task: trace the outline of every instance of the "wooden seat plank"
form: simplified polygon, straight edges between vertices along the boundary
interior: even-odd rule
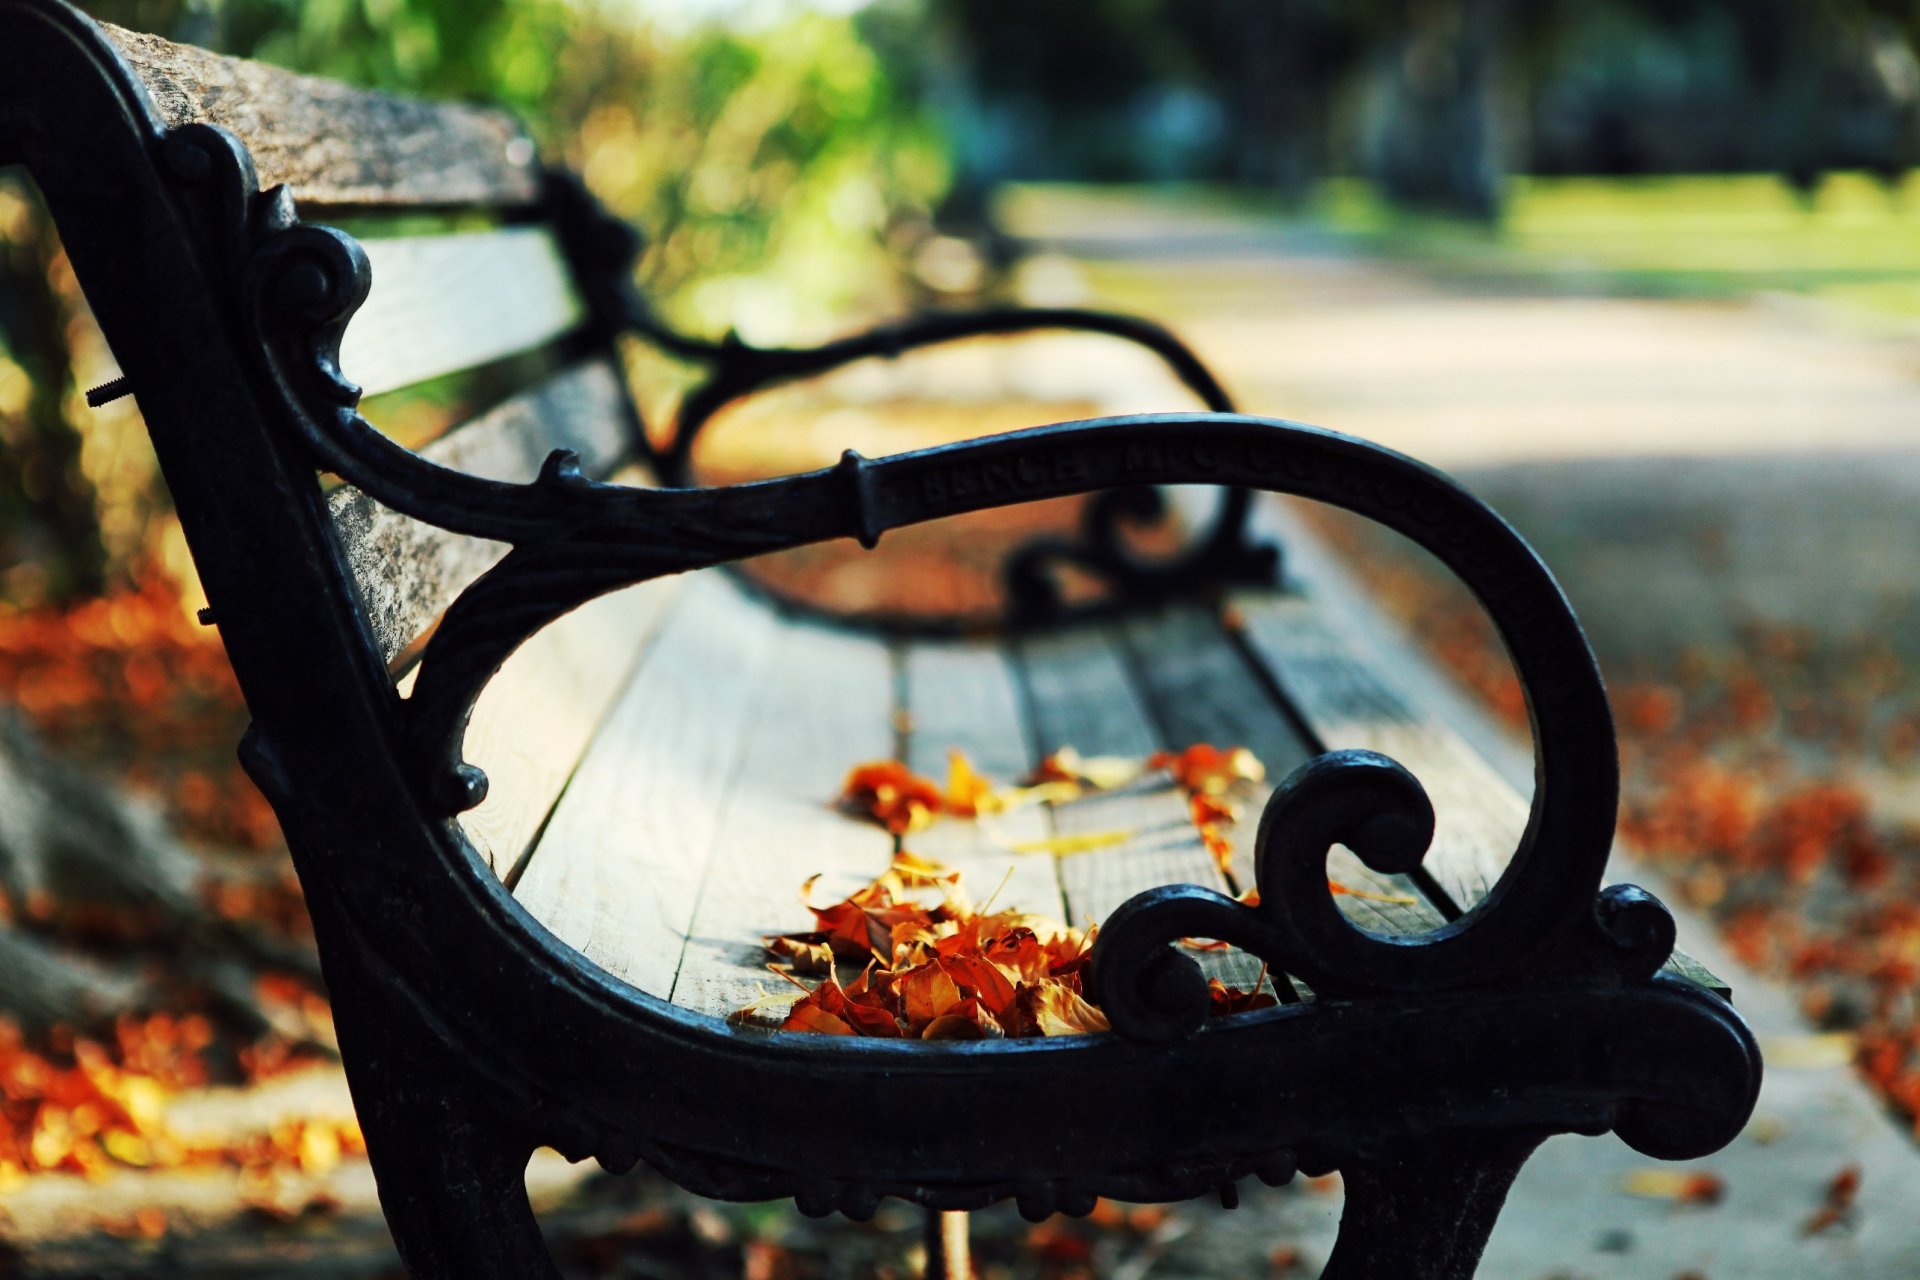
[[[595,733],[652,638],[655,625],[680,584],[676,578],[643,585],[593,601],[561,619],[527,641],[490,681],[474,709],[465,739],[464,758],[484,771],[490,784],[485,801],[459,818],[473,846],[509,884]]]
[[[636,672],[577,765],[513,891],[521,904],[553,933],[605,970],[658,997],[670,995],[699,886],[720,824],[720,797],[737,774],[749,731],[768,713],[765,699],[775,692],[766,677],[782,629],[775,617],[718,574],[687,580]]]
[[[1370,661],[1369,647],[1305,597],[1265,592],[1239,594],[1234,600],[1249,647],[1299,711],[1303,721],[1325,748],[1361,747],[1382,752],[1408,768],[1426,789],[1436,812],[1436,835],[1422,866],[1456,915],[1479,903],[1502,874],[1525,828],[1529,805],[1462,736],[1423,709],[1378,661]],[[1675,952],[1666,969],[1724,994],[1726,983],[1683,953]]]
[[[1024,777],[1036,762],[1013,669],[1001,646],[981,641],[935,641],[904,644],[900,656],[900,702],[904,715],[905,762],[917,773],[944,778],[950,749],[963,751],[977,768],[1000,783]],[[978,905],[991,893],[995,909],[1011,908],[1065,921],[1066,910],[1054,860],[1044,854],[1012,852],[1011,845],[1045,839],[1053,830],[1044,807],[1033,805],[972,822],[946,821],[906,838],[907,847],[963,872],[963,884]]]
[[[817,874],[809,899],[822,905],[839,900],[883,872],[892,860],[893,838],[880,827],[839,814],[831,804],[851,763],[889,757],[893,748],[894,679],[888,646],[879,640],[802,621],[774,622],[773,656],[753,703],[736,768],[724,792],[700,797],[719,819],[672,995],[675,1004],[724,1018],[785,985],[768,972],[762,939],[771,934],[809,929],[814,922],[800,900],[803,883]]]
[[[255,61],[224,56],[100,22],[99,27],[142,82],[166,127],[205,122],[230,130],[248,146],[262,188],[286,183],[307,212],[317,208],[394,208],[473,205],[511,207],[532,205],[540,198],[539,171],[532,139],[509,113],[460,104],[420,102],[301,75]]]
[[[552,449],[567,448],[578,453],[584,473],[601,478],[623,462],[630,451],[629,415],[621,373],[606,359],[593,359],[569,368],[437,439],[419,452],[440,465],[493,479],[530,482]],[[329,494],[329,510],[359,587],[381,657],[391,663],[443,612],[462,588],[506,554],[504,544],[457,535],[403,516],[349,485]]]
[[[372,271],[372,287],[342,338],[340,368],[370,396],[537,348],[578,326],[585,312],[550,228],[512,227],[493,231],[362,240]]]
[[[1128,619],[1121,628],[1151,709],[1169,739],[1180,746],[1204,740],[1222,746],[1246,746],[1268,769],[1268,781],[1257,788],[1243,823],[1233,871],[1242,888],[1252,883],[1253,835],[1259,814],[1273,788],[1287,773],[1319,752],[1316,745],[1302,736],[1288,709],[1276,701],[1274,687],[1261,677],[1209,607],[1182,607]],[[1404,877],[1376,873],[1344,846],[1335,846],[1327,860],[1330,880],[1357,893],[1339,895],[1336,902],[1355,923],[1377,932],[1399,935],[1422,933],[1443,924],[1447,916],[1421,896],[1418,887]]]
[[[1053,822],[1060,835],[1126,833],[1125,840],[1111,847],[1059,856],[1059,876],[1073,923],[1083,926],[1100,921],[1134,894],[1159,885],[1190,883],[1226,892],[1230,889],[1193,827],[1185,798],[1173,786],[1152,779],[1128,788],[1053,806]],[[1158,733],[1132,679],[1114,634],[1103,628],[1082,628],[1021,642],[1018,654],[1040,753],[1071,746],[1084,755],[1144,756],[1169,745]],[[1245,989],[1260,973],[1260,962],[1242,951],[1195,952],[1204,973]]]

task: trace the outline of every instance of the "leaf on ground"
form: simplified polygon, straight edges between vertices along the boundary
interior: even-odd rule
[[[1837,1225],[1851,1223],[1862,1177],[1861,1167],[1856,1163],[1841,1169],[1827,1184],[1821,1205],[1802,1227],[1802,1234],[1808,1236],[1820,1234]]]
[[[1621,1187],[1627,1194],[1643,1198],[1667,1200],[1679,1204],[1713,1205],[1719,1203],[1725,1193],[1725,1180],[1713,1172],[1664,1169],[1642,1169],[1630,1172],[1622,1181]]]

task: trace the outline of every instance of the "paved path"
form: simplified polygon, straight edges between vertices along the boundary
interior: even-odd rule
[[[1913,586],[1920,542],[1920,345],[1852,335],[1805,309],[1777,301],[1722,303],[1482,292],[1424,281],[1404,267],[1356,259],[1323,235],[1225,216],[1172,218],[1148,204],[1054,198],[1016,203],[1014,230],[1049,242],[1073,259],[1039,260],[1028,280],[1039,301],[1067,301],[1078,289],[1105,304],[1136,306],[1167,318],[1213,362],[1250,411],[1292,417],[1375,439],[1456,472],[1544,545],[1604,650],[1648,657],[1722,639],[1749,615],[1845,631],[1919,618]],[[1699,918],[1681,919],[1683,945],[1730,980],[1771,1061],[1755,1124],[1731,1148],[1695,1166],[1725,1179],[1722,1202],[1693,1207],[1624,1193],[1630,1174],[1657,1166],[1613,1139],[1556,1138],[1525,1169],[1481,1271],[1494,1278],[1920,1276],[1920,1151],[1836,1056],[1809,1034],[1787,993],[1742,970]],[[1243,1267],[1273,1240],[1295,1241],[1316,1265],[1332,1240],[1338,1197],[1286,1192],[1253,1197],[1238,1215],[1199,1210],[1207,1227],[1175,1244],[1153,1274],[1198,1274]],[[1864,1173],[1855,1226],[1808,1238],[1802,1230],[1832,1176],[1852,1163]],[[1531,768],[1499,730],[1481,719],[1473,733],[1523,788]],[[1479,715],[1448,690],[1433,690],[1471,721]]]

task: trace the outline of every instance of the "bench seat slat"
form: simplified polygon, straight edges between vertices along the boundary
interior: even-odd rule
[[[1243,887],[1253,883],[1253,835],[1260,813],[1275,784],[1318,751],[1293,728],[1293,721],[1211,612],[1203,608],[1181,608],[1127,620],[1122,627],[1153,713],[1176,745],[1208,740],[1220,746],[1245,745],[1264,762],[1269,777],[1246,808],[1236,850],[1235,872]],[[1446,919],[1407,878],[1376,873],[1344,846],[1336,846],[1328,858],[1328,874],[1335,882],[1362,893],[1340,895],[1336,902],[1353,921],[1375,932],[1403,935],[1427,932]]]
[[[1434,843],[1422,865],[1460,912],[1479,902],[1501,875],[1527,822],[1528,804],[1454,729],[1424,712],[1372,655],[1368,646],[1304,596],[1244,592],[1235,599],[1249,645],[1299,711],[1304,722],[1327,748],[1362,747],[1390,755],[1420,779],[1435,807],[1437,827]],[[1692,958],[1676,950],[1664,968],[1725,996],[1727,984]]]
[[[1059,873],[1072,923],[1081,926],[1100,921],[1138,892],[1161,885],[1191,883],[1226,892],[1228,887],[1193,827],[1185,799],[1170,785],[1144,785],[1055,806],[1052,819],[1061,835],[1130,832],[1123,844],[1059,857]],[[1070,745],[1083,755],[1144,756],[1165,746],[1133,684],[1114,635],[1106,629],[1081,629],[1024,642],[1020,647],[1020,663],[1042,754]],[[1261,963],[1242,951],[1194,952],[1203,973],[1244,989],[1259,975]]]
[[[584,473],[603,477],[627,457],[629,415],[621,375],[608,359],[593,359],[562,371],[447,434],[421,450],[422,455],[442,465],[492,479],[529,482],[553,448],[570,448],[579,454]],[[391,663],[444,611],[461,589],[506,554],[503,544],[453,534],[396,513],[349,485],[329,495],[329,509],[360,588],[381,657]]]
[[[1036,763],[1015,674],[1002,648],[986,641],[934,642],[905,644],[899,660],[906,763],[915,773],[944,779],[950,749],[963,750],[976,767],[999,782],[1024,777]],[[994,909],[1014,909],[1065,921],[1066,912],[1054,859],[1044,855],[1014,853],[1006,846],[1043,839],[1053,832],[1046,809],[1032,804],[975,822],[947,821],[906,837],[905,846],[963,872],[963,885],[978,906],[992,893]]]
[[[662,999],[670,995],[702,877],[722,820],[716,800],[739,770],[748,737],[775,692],[765,679],[781,628],[771,615],[718,575],[700,575],[686,582],[630,682],[581,759],[513,890],[520,904],[564,941],[609,972]]]
[[[262,63],[215,54],[103,23],[98,24],[141,80],[167,127],[207,122],[231,130],[249,147],[262,188],[288,184],[303,208],[400,208],[430,206],[526,206],[538,201],[540,190],[534,147],[522,127],[506,112],[450,103],[432,103],[388,95],[294,73]]]
[[[642,585],[589,603],[530,638],[489,683],[474,710],[464,743],[464,757],[484,771],[490,783],[486,801],[459,817],[468,838],[498,874],[506,879],[531,847],[584,750],[632,672],[679,583],[672,579]]]
[[[770,934],[810,929],[814,923],[799,899],[804,881],[818,873],[809,900],[823,905],[840,900],[884,871],[892,859],[893,837],[874,824],[850,820],[831,805],[850,764],[890,756],[893,746],[894,682],[889,648],[880,640],[802,622],[778,621],[768,675],[752,705],[739,763],[724,792],[703,797],[719,814],[714,844],[673,991],[674,1003],[724,1018],[769,992],[788,994],[785,984],[768,972],[762,939]]]
[[[544,227],[513,227],[493,231],[361,241],[373,271],[371,292],[346,329],[340,353],[341,370],[371,396],[536,348],[576,327],[585,314],[553,235]]]

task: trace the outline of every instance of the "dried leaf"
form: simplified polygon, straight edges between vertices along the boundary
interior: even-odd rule
[[[1630,1172],[1623,1181],[1622,1189],[1628,1194],[1644,1198],[1668,1200],[1680,1204],[1712,1205],[1718,1203],[1725,1194],[1725,1182],[1720,1176],[1711,1172],[1662,1169],[1643,1169]]]
[[[1843,1168],[1831,1179],[1826,1187],[1822,1204],[1803,1226],[1802,1234],[1808,1236],[1819,1234],[1837,1225],[1851,1221],[1861,1183],[1862,1171],[1858,1163]]]
[[[852,1026],[841,1018],[825,1011],[818,1006],[803,1001],[795,1006],[781,1026],[781,1030],[811,1032],[820,1034],[843,1035],[855,1034]]]
[[[1045,854],[1053,856],[1070,856],[1112,847],[1129,841],[1136,833],[1130,829],[1062,834],[1040,839],[1010,843],[1005,846],[1013,852],[1023,854]]]
[[[943,810],[944,798],[940,788],[930,780],[913,773],[898,760],[864,762],[851,770],[842,786],[840,804],[845,809],[871,817],[897,836],[920,830],[930,825]]]
[[[1250,991],[1230,986],[1217,977],[1209,979],[1209,1016],[1217,1017],[1274,1007],[1280,1002],[1275,995],[1262,989],[1264,982],[1264,970],[1262,977]]]
[[[1071,746],[1064,746],[1043,759],[1026,781],[1029,786],[1050,783],[1069,784],[1097,791],[1113,790],[1127,785],[1141,777],[1151,767],[1137,758],[1111,756],[1083,757]]]
[[[1183,788],[1191,793],[1215,796],[1224,794],[1237,782],[1260,782],[1266,777],[1264,765],[1248,749],[1241,747],[1222,749],[1206,743],[1196,743],[1177,753],[1157,752],[1148,758],[1148,768],[1165,768]]]
[[[1365,900],[1398,905],[1417,905],[1418,901],[1415,897],[1397,894],[1386,894],[1354,888],[1330,879],[1327,883],[1330,892],[1337,896],[1350,896]]]
[[[975,769],[965,752],[955,748],[948,752],[949,769],[947,784],[943,799],[947,812],[962,816],[977,816],[981,814],[999,812],[1006,807],[1004,799],[997,795],[990,781]]]
[[[832,972],[834,957],[826,932],[780,935],[769,938],[766,943],[767,950],[778,958],[787,961],[792,972],[797,974],[816,975]]]
[[[1039,1034],[1046,1036],[1093,1033],[1109,1030],[1110,1026],[1106,1014],[1063,983],[1049,981],[1020,989],[1016,1002],[1017,1007],[1029,1018]]]

